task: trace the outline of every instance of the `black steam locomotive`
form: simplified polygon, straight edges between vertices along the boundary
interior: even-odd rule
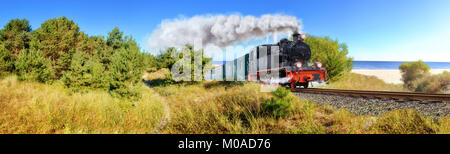
[[[225,64],[217,66],[205,75],[205,79],[224,81],[252,81],[264,83],[276,83],[283,86],[287,86],[292,88],[301,87],[307,88],[310,81],[326,81],[328,78],[326,69],[322,67],[321,63],[310,63],[311,55],[311,49],[307,44],[302,41],[304,37],[300,37],[300,33],[294,33],[292,42],[286,38],[281,40],[276,44],[267,44],[258,46],[254,48],[247,54],[232,61],[226,62]]]

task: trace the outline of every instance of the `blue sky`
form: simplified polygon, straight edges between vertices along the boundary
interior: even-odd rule
[[[349,54],[357,60],[385,60],[408,61],[421,59],[427,61],[450,61],[450,1],[446,0],[336,0],[281,1],[279,0],[267,1],[260,0],[256,1],[229,0],[223,1],[200,0],[184,1],[171,1],[103,0],[60,0],[56,1],[36,0],[17,0],[2,2],[2,9],[0,9],[0,26],[5,25],[10,19],[19,18],[25,18],[29,20],[33,29],[37,29],[41,23],[48,19],[63,16],[73,19],[88,35],[101,35],[106,36],[116,25],[128,35],[132,35],[143,48],[147,38],[162,20],[176,18],[182,16],[188,17],[206,14],[235,14],[259,16],[265,14],[279,13],[295,16],[303,22],[303,31],[311,35],[327,36],[345,43],[349,46]]]

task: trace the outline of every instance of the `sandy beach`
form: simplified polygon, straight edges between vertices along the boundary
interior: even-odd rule
[[[398,84],[404,83],[401,80],[401,74],[399,70],[380,69],[354,69],[353,68],[352,73],[375,76],[383,80],[387,83],[391,83]],[[429,71],[433,74],[438,74],[443,72],[444,71],[449,71],[450,73],[450,69],[432,69]]]

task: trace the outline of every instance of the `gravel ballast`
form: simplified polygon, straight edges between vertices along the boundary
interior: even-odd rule
[[[409,101],[403,101],[401,102],[393,100],[388,100],[373,98],[352,97],[348,96],[331,95],[323,94],[301,93],[294,93],[300,97],[312,101],[319,105],[329,105],[335,109],[339,109],[343,108],[347,110],[352,113],[359,115],[367,115],[378,116],[387,112],[399,109],[412,109],[417,111],[425,116],[429,116],[435,119],[450,116],[450,102],[431,102]]]

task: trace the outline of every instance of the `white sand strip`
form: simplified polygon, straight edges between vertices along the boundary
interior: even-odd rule
[[[352,73],[375,76],[383,80],[387,83],[401,84],[403,83],[401,80],[401,74],[399,70],[378,69],[354,69],[353,68]],[[450,69],[432,69],[429,71],[433,74],[438,74],[443,72],[444,71],[449,71],[450,73]]]

